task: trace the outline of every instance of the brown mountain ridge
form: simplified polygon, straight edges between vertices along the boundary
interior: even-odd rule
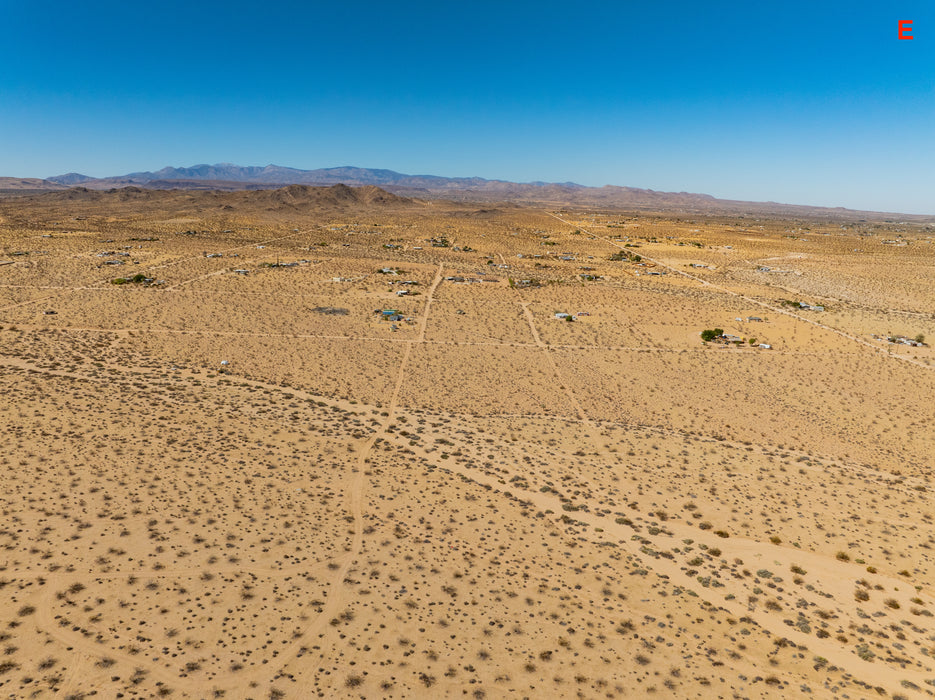
[[[277,190],[290,185],[325,186],[341,184],[353,187],[375,186],[399,196],[472,202],[503,202],[531,206],[600,208],[636,211],[671,212],[693,215],[723,215],[809,217],[903,221],[935,221],[935,216],[892,213],[769,202],[755,202],[719,199],[704,193],[668,192],[620,186],[587,187],[573,182],[555,183],[540,182],[520,183],[476,177],[445,177],[430,175],[409,175],[386,169],[359,168],[351,166],[305,170],[274,165],[260,166],[244,166],[223,163],[212,165],[199,165],[183,168],[167,167],[154,172],[146,171],[105,178],[93,178],[76,172],[45,179],[0,178],[0,193],[12,195],[64,189],[75,185],[90,190],[105,190],[130,187],[163,190],[203,190],[214,191]]]
[[[107,203],[136,202],[159,203],[176,206],[192,205],[201,207],[238,208],[245,206],[271,210],[292,209],[382,207],[386,206],[401,207],[414,206],[414,200],[393,194],[375,186],[351,187],[341,184],[328,187],[318,187],[306,185],[290,185],[282,188],[229,192],[214,190],[171,190],[149,189],[133,186],[102,191],[79,187],[36,195],[36,199],[48,202],[58,201]]]

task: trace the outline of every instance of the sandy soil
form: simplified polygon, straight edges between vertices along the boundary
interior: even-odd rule
[[[0,486],[1,694],[16,698],[647,697],[924,697],[935,690],[932,458],[935,453],[935,357],[931,348],[889,343],[885,336],[935,336],[935,228],[889,222],[834,222],[473,207],[440,202],[279,205],[272,198],[224,209],[194,195],[169,200],[154,194],[89,200],[36,197],[0,203],[0,282]],[[702,343],[699,331],[718,326],[742,343]],[[113,284],[138,273],[153,282]]]

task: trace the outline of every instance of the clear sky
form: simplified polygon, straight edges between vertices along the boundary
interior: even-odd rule
[[[405,0],[370,2],[166,0],[148,3],[108,0],[31,2],[0,0],[0,176],[46,177],[72,171],[101,176],[200,163],[275,164],[308,169],[345,165],[394,169],[404,173],[625,185],[672,191],[704,192],[719,197],[935,214],[935,4],[931,0],[780,2],[631,2],[627,0],[425,2]],[[897,21],[913,20],[913,41],[897,39]]]

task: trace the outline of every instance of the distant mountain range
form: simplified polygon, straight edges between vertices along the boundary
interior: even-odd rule
[[[447,190],[461,190],[469,188],[486,189],[505,186],[515,186],[519,183],[473,177],[469,178],[452,178],[428,175],[408,175],[385,169],[358,168],[350,166],[309,170],[304,170],[275,165],[259,166],[240,166],[228,163],[211,165],[205,164],[179,168],[167,167],[157,171],[134,172],[126,175],[103,178],[94,178],[77,173],[71,173],[47,178],[46,181],[68,186],[82,186],[97,189],[123,185],[146,186],[153,182],[171,182],[208,181],[223,183],[261,184],[280,186],[292,184],[323,185],[337,184],[391,186],[430,191]],[[563,187],[588,189],[574,183],[559,183]],[[534,182],[527,185],[535,187],[553,183]]]
[[[670,212],[686,214],[775,215],[792,217],[861,218],[933,221],[935,217],[784,204],[773,202],[751,202],[717,199],[709,195],[683,192],[661,192],[648,189],[615,186],[589,187],[570,182],[558,183],[535,182],[521,183],[472,177],[445,177],[430,175],[409,175],[385,169],[342,167],[305,170],[273,165],[249,166],[222,163],[213,165],[202,164],[189,167],[167,167],[154,172],[146,171],[104,178],[95,178],[77,173],[69,173],[44,179],[0,178],[0,191],[39,191],[79,187],[95,190],[135,187],[150,189],[216,190],[227,191],[273,189],[291,185],[324,185],[377,186],[401,196],[480,202],[511,202],[517,204],[557,207],[581,207]]]

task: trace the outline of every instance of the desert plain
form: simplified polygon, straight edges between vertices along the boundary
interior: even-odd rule
[[[14,698],[913,698],[935,695],[932,469],[935,446],[935,225],[920,221],[608,210],[418,200],[364,187],[294,187],[254,192],[68,191],[0,199],[0,602],[0,696]]]

